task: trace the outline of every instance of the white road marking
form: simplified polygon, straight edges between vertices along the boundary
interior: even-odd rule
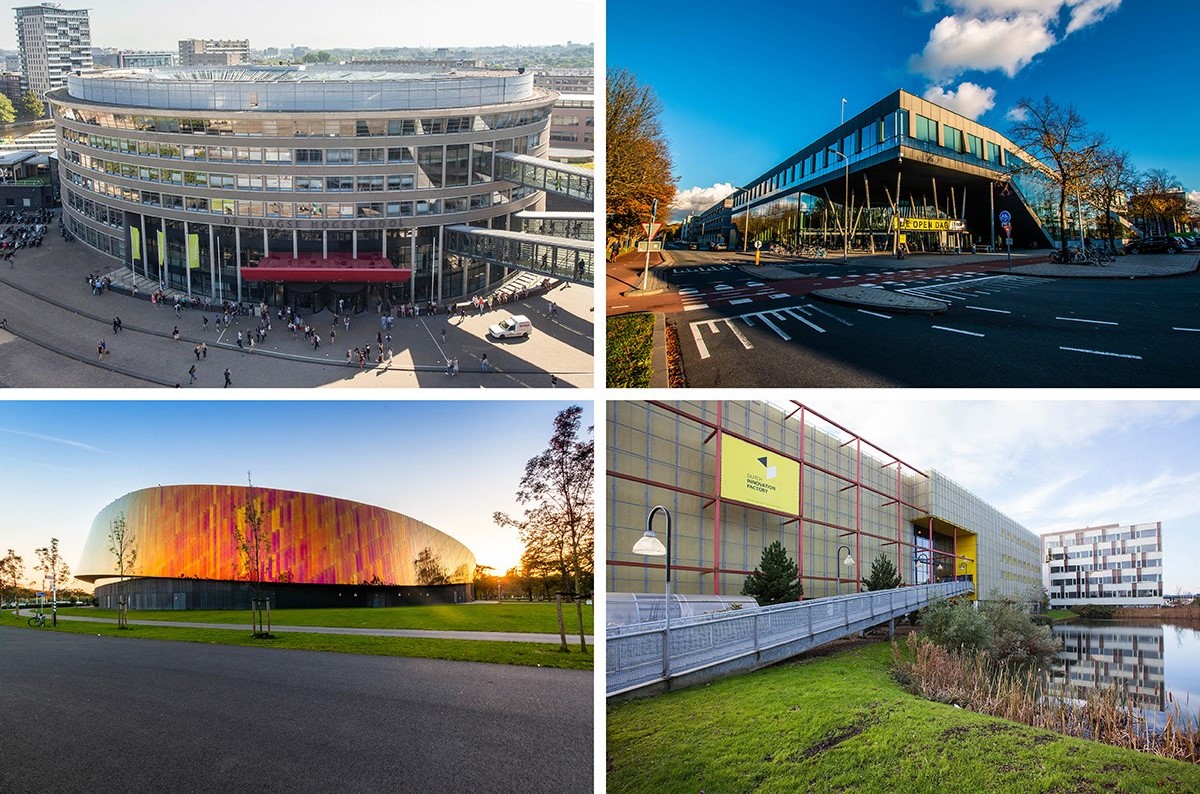
[[[1012,313],[1010,311],[994,309],[990,308],[973,306],[968,305],[963,308],[995,313],[1010,314]]]
[[[722,284],[717,284],[719,285],[715,285],[714,289],[718,291],[727,291],[735,289],[730,286]]]
[[[1090,323],[1104,325],[1117,326],[1120,324],[1116,322],[1094,320],[1090,319],[1074,318],[1062,317],[1060,316],[1055,318],[1056,320]]]
[[[1200,332],[1200,328],[1192,328],[1176,327],[1171,330],[1190,332]]]
[[[933,329],[941,330],[966,335],[977,337],[984,337],[984,334],[940,326],[932,326]]]
[[[791,297],[785,293],[776,293],[769,296],[772,299],[779,299]]]
[[[699,310],[708,308],[708,304],[697,304],[695,305],[688,305],[684,307],[684,312]]]
[[[710,357],[709,351],[703,340],[697,324],[693,323],[691,326],[695,343],[698,349],[701,359],[706,359]]]
[[[760,282],[747,282],[745,286],[748,287],[760,287],[764,286],[764,283]]]
[[[762,321],[765,324],[778,334],[784,341],[790,341],[791,337],[782,330],[763,315],[757,315]]]
[[[698,294],[699,290],[695,288],[682,288],[678,291],[680,295],[691,295]]]
[[[788,315],[800,321],[820,333],[825,333],[825,329],[822,328],[801,315],[796,313],[791,309],[785,309],[784,312]]]
[[[746,350],[753,349],[753,346],[745,335],[732,323],[731,319],[727,318],[723,321],[743,345]]]
[[[842,323],[848,326],[852,326],[854,324],[829,312],[815,305],[812,305],[804,308],[810,308],[834,320]]]
[[[1060,350],[1085,353],[1104,356],[1125,358],[1129,359],[1142,360],[1141,356],[1129,354],[1124,354],[1067,347],[1060,346]]]
[[[728,302],[732,305],[742,304],[749,303],[753,303],[752,299],[748,298],[740,298],[738,299],[733,299]]]
[[[858,309],[859,312],[876,317],[886,319],[892,319],[891,316],[870,311],[863,309]]]
[[[623,308],[627,308],[630,306],[628,305],[615,305],[610,307],[611,308],[616,309]]]

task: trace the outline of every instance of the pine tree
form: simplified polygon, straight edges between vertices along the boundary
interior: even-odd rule
[[[870,591],[893,589],[900,585],[900,579],[895,566],[891,559],[881,553],[873,560],[869,576],[862,580],[863,588]]]
[[[754,597],[760,606],[798,601],[803,592],[798,577],[798,564],[788,556],[781,542],[775,541],[763,550],[760,564],[752,573],[747,576],[741,594]]]

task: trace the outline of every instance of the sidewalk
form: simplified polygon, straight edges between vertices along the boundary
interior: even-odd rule
[[[623,253],[615,259],[609,260],[606,266],[607,300],[605,305],[612,306],[622,304],[621,298],[653,295],[669,289],[669,285],[659,277],[658,268],[670,266],[673,262],[668,251],[650,253],[650,267],[646,282],[646,289],[642,289],[643,278],[646,273],[646,253],[632,251]]]
[[[547,643],[556,644],[560,642],[560,635],[553,634],[479,631],[457,631],[367,628],[288,626],[273,624],[270,630],[285,633],[303,633],[445,639],[502,642]],[[246,631],[250,628],[247,624],[198,623],[179,621],[140,620],[129,619],[128,624],[143,626],[165,626],[177,628],[196,628]],[[93,617],[59,615],[57,620],[68,620],[85,622],[115,624],[117,619]],[[584,635],[590,647],[593,643],[592,636]],[[568,643],[573,636],[568,632]]]

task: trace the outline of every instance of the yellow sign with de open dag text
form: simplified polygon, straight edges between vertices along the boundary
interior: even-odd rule
[[[780,454],[730,436],[724,436],[722,440],[720,497],[793,514],[799,513],[799,463]]]

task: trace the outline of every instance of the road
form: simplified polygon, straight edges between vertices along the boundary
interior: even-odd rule
[[[741,386],[746,387],[1195,387],[1200,380],[1200,275],[1128,280],[1029,277],[970,264],[890,272],[878,266],[828,264],[792,266],[797,278],[775,282],[756,277],[723,254],[672,252],[678,264],[668,274],[674,290],[660,298],[662,311],[676,324],[689,387]],[[813,289],[860,284],[943,300],[951,305],[946,313],[933,316],[906,315],[833,304],[809,297]]]
[[[591,791],[593,787],[593,689],[591,672],[166,642],[0,628],[0,657],[4,660],[0,712],[6,716],[5,738],[0,744],[0,792],[146,791],[246,792],[459,792],[469,790],[505,792]]]

